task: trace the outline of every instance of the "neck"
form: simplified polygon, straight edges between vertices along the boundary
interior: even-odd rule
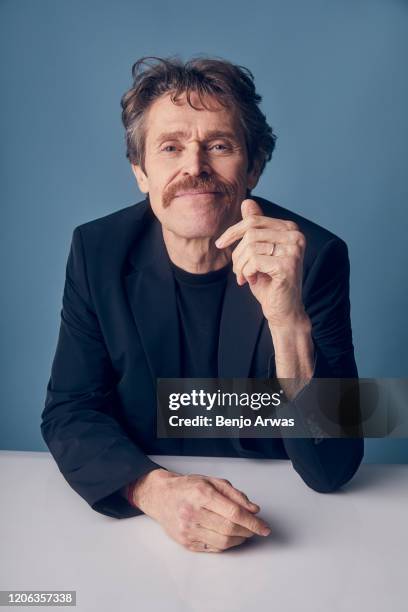
[[[230,262],[232,249],[229,247],[221,250],[216,247],[214,243],[215,238],[195,238],[193,239],[180,237],[162,226],[163,237],[170,260],[177,266],[188,272],[201,274],[220,269]]]

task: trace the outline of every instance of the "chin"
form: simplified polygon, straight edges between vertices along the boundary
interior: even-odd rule
[[[185,223],[177,224],[173,229],[174,233],[175,233],[182,237],[191,239],[196,238],[203,238],[218,237],[221,233],[218,223],[205,222],[197,220],[196,222],[192,223]]]
[[[174,211],[175,214],[169,216],[169,220],[168,227],[172,229],[177,235],[187,238],[206,238],[221,235],[222,216],[219,210],[200,210],[196,208],[195,210]]]

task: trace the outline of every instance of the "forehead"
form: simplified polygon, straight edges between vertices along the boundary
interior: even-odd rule
[[[203,131],[220,130],[230,130],[236,133],[239,126],[236,110],[232,107],[224,107],[212,96],[205,96],[203,99],[207,108],[203,107],[197,94],[194,91],[191,95],[191,101],[199,110],[192,108],[188,103],[184,94],[178,99],[176,103],[172,102],[170,94],[165,94],[153,102],[147,113],[146,132],[147,139],[151,141],[158,137],[162,131],[168,132],[179,130],[188,132],[197,128]]]

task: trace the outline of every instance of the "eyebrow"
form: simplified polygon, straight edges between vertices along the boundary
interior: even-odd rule
[[[155,141],[157,143],[169,140],[180,138],[185,138],[189,136],[189,134],[183,130],[174,130],[176,131],[164,132],[159,135]],[[209,130],[205,135],[204,139],[206,140],[220,138],[228,138],[234,140],[238,140],[233,132],[222,130]]]

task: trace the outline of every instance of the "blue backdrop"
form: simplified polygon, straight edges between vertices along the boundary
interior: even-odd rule
[[[406,169],[408,154],[407,120],[408,96],[408,4],[402,0],[293,0],[174,2],[101,1],[3,0],[0,6],[0,44],[2,93],[0,99],[2,216],[0,250],[3,271],[1,313],[1,383],[0,449],[46,450],[39,427],[52,360],[56,346],[67,255],[74,226],[142,200],[126,159],[120,115],[119,97],[130,85],[130,64],[143,55],[180,55],[183,60],[200,53],[216,55],[251,68],[263,100],[262,107],[279,138],[274,156],[254,193],[294,210],[337,233],[348,243],[352,268],[351,297],[355,351],[361,377],[407,377],[408,353],[406,246],[408,180]],[[365,461],[407,462],[408,440],[368,440]]]

